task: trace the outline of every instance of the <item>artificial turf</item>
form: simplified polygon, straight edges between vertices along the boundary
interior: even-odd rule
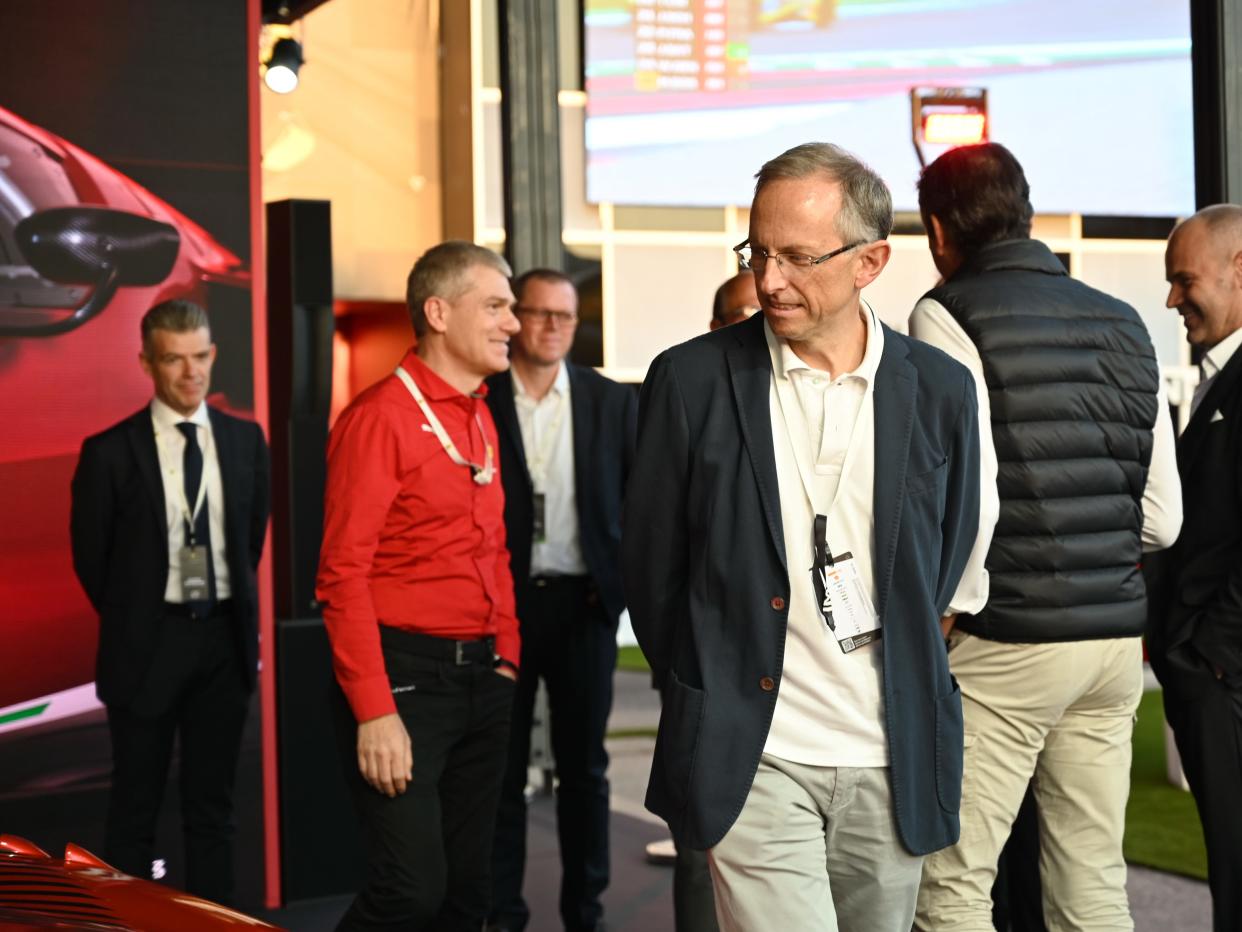
[[[1207,879],[1206,852],[1196,804],[1191,794],[1169,783],[1166,774],[1162,695],[1160,691],[1147,692],[1142,698],[1134,731],[1130,797],[1127,808],[1124,853],[1129,862],[1195,878]]]

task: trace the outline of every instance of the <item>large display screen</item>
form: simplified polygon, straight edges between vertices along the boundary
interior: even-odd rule
[[[1195,210],[1189,12],[1186,0],[620,0],[585,0],[587,197],[590,201],[638,205],[724,206],[749,204],[755,171],[768,159],[803,141],[831,141],[844,146],[875,167],[890,184],[898,210],[914,210],[919,164],[911,139],[910,89],[916,86],[981,87],[987,90],[990,138],[1009,147],[1025,166],[1038,212],[1133,216],[1180,216]]]

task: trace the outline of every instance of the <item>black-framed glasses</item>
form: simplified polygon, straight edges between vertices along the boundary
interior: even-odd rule
[[[770,254],[763,250],[752,248],[748,239],[733,248],[743,269],[761,270],[769,258],[775,259],[779,268],[784,270],[787,266],[798,271],[806,271],[827,261],[838,255],[867,244],[864,240],[845,245],[817,257],[804,254],[784,252]]]
[[[577,323],[578,317],[577,313],[539,308],[529,308],[517,305],[515,312],[527,320],[541,324],[551,323],[559,327],[567,327]]]

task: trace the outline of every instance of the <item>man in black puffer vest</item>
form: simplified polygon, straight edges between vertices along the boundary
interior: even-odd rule
[[[1181,509],[1173,432],[1155,353],[1146,328],[1133,307],[1070,278],[1054,253],[1030,236],[1032,209],[1023,169],[1009,151],[995,143],[952,149],[926,168],[919,182],[920,208],[942,284],[921,299],[911,319],[911,335],[937,345],[973,370],[979,395],[980,421],[991,425],[991,442],[981,435],[984,477],[996,476],[1001,510],[986,563],[990,580],[988,603],[979,614],[944,619],[952,671],[961,685],[965,719],[965,766],[961,842],[926,859],[917,920],[919,930],[992,930],[990,894],[997,861],[1029,783],[1034,787],[1040,818],[1044,913],[1050,930],[1131,930],[1121,843],[1129,788],[1132,723],[1142,689],[1141,646],[1147,608],[1140,555],[1173,543],[1180,529]]]

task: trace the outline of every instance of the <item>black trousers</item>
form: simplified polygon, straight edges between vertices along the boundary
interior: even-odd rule
[[[613,676],[617,659],[616,632],[600,603],[593,584],[585,577],[555,577],[528,581],[518,588],[517,610],[522,632],[522,657],[493,855],[493,921],[510,929],[524,929],[531,913],[521,895],[526,855],[526,805],[524,793],[527,780],[533,706],[539,678],[547,684],[552,745],[558,782],[556,808],[562,870],[560,913],[566,930],[593,929],[604,914],[600,897],[609,882],[609,787],[604,739],[613,696]],[[548,929],[548,919],[541,919],[537,928]]]
[[[450,932],[480,930],[486,918],[490,893],[489,869],[493,828],[505,757],[514,682],[492,670],[490,661],[459,664],[394,648],[396,638],[384,637],[384,657],[398,712],[410,736],[413,753],[413,779],[404,794],[390,799],[364,782],[359,770],[356,749],[357,725],[341,691],[336,691],[343,766],[360,821],[367,864],[366,884],[340,922],[338,930],[386,930]]]
[[[1242,687],[1219,681],[1206,668],[1198,675],[1176,671],[1163,675],[1165,715],[1173,729],[1185,776],[1198,806],[1207,850],[1209,886],[1212,894],[1214,932],[1236,932],[1242,928],[1242,808],[1237,803],[1242,782]]]
[[[674,926],[676,932],[718,932],[719,928],[715,910],[714,893],[707,852],[678,846],[676,854],[673,884]]]
[[[993,901],[993,923],[998,932],[1047,932],[1043,914],[1040,866],[1040,840],[1038,811],[1033,789],[1029,786],[998,862],[998,870],[992,893]]]
[[[153,662],[138,695],[125,707],[110,705],[107,710],[113,759],[113,773],[105,826],[104,859],[124,872],[140,878],[151,878],[155,832],[176,738],[180,743],[179,783],[186,864],[186,889],[195,895],[224,904],[232,903],[234,886],[233,849],[233,797],[239,751],[250,695],[242,678],[232,621],[224,616],[197,620],[170,614],[163,619]]]

